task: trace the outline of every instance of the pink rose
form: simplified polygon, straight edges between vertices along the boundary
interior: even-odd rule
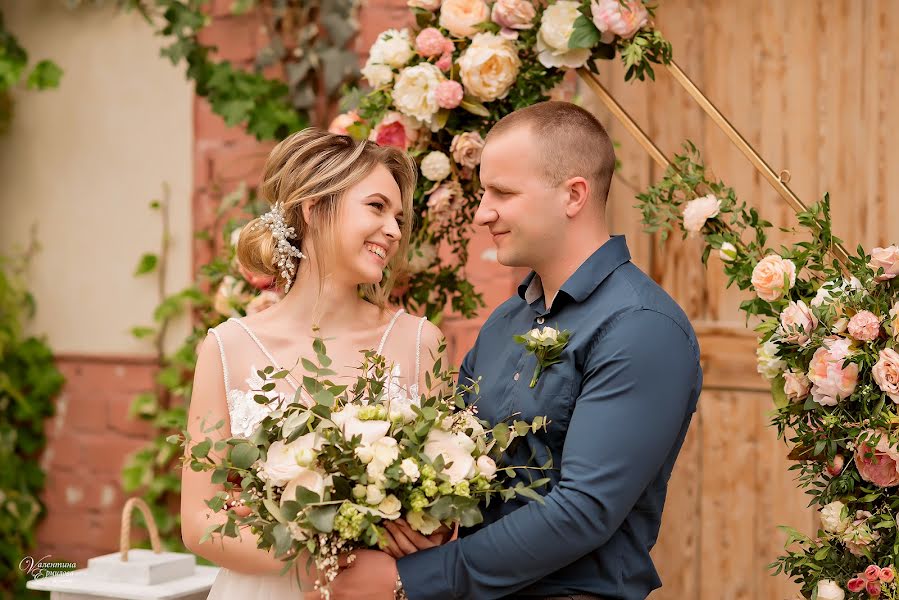
[[[875,581],[879,580],[880,574],[880,570],[878,566],[874,564],[870,564],[865,570],[864,574],[867,581]]]
[[[405,151],[418,139],[419,131],[414,122],[409,118],[397,112],[391,111],[386,114],[383,120],[374,127],[370,134],[369,139],[382,146],[392,146],[397,147]]]
[[[451,80],[446,80],[439,83],[435,90],[435,96],[438,107],[446,109],[453,109],[459,106],[464,96],[464,91],[462,86],[459,82]]]
[[[433,27],[429,27],[422,30],[416,38],[415,42],[417,51],[424,57],[429,58],[441,55],[445,50],[445,43],[447,39],[439,30]]]
[[[641,0],[627,0],[623,2],[616,0],[592,0],[591,9],[594,24],[603,35],[601,40],[606,43],[611,42],[615,35],[625,38],[630,38],[638,31],[648,23],[648,13]]]
[[[245,310],[247,315],[251,315],[260,312],[272,306],[282,299],[282,295],[280,293],[270,290],[263,291],[248,303]]]
[[[855,314],[850,320],[848,324],[848,331],[851,336],[860,341],[870,341],[875,339],[879,336],[880,328],[880,319],[875,315],[869,311],[863,310]]]
[[[329,126],[328,131],[331,133],[339,135],[349,135],[347,128],[353,124],[363,122],[356,112],[357,111],[349,111],[349,112],[341,114],[334,118]]]
[[[441,57],[435,64],[440,70],[445,72],[450,70],[452,66],[452,52],[445,52]]]
[[[892,349],[887,348],[880,351],[878,359],[872,370],[873,377],[879,388],[888,395],[895,404],[899,404],[899,353]]]
[[[457,181],[451,181],[442,184],[433,192],[428,196],[427,207],[428,205],[428,217],[431,222],[442,228],[450,224],[453,218],[461,207],[462,202],[464,198],[461,186]]]
[[[536,16],[536,10],[533,4],[527,0],[499,0],[492,6],[491,20],[502,27],[508,29],[523,30],[530,29],[534,26],[533,22]]]
[[[784,293],[795,285],[796,273],[795,263],[776,254],[772,254],[764,257],[755,267],[753,271],[751,281],[758,297],[768,302],[772,302],[782,297]]]
[[[720,210],[721,201],[711,194],[687,202],[683,211],[683,225],[685,230],[692,234],[699,233],[707,220],[718,215]]]
[[[833,477],[838,476],[842,471],[845,464],[845,457],[841,454],[836,454],[834,457],[833,462],[829,463],[826,468],[827,473]]]
[[[810,363],[808,377],[813,385],[811,392],[814,401],[824,406],[834,406],[841,400],[850,396],[855,390],[858,379],[858,364],[850,363],[844,369],[843,364],[851,352],[849,340],[844,338],[831,337],[824,340],[823,344],[814,354]]]
[[[237,260],[238,270],[242,277],[253,287],[260,290],[268,289],[273,285],[276,277],[254,273],[248,270]]]
[[[880,487],[891,487],[899,484],[899,450],[895,445],[890,446],[886,431],[878,430],[873,432],[869,430],[864,433],[868,434],[879,435],[879,440],[875,448],[871,448],[867,442],[859,444],[855,452],[856,465],[860,475],[863,479]]]
[[[860,592],[864,590],[867,584],[867,582],[864,578],[856,577],[849,580],[846,585],[849,592]]]
[[[883,567],[880,571],[880,581],[887,583],[892,582],[895,576],[895,573],[892,567]]]
[[[879,597],[881,594],[881,586],[880,582],[868,582],[866,586],[866,591],[870,597]]]
[[[879,282],[895,278],[899,271],[899,249],[894,245],[884,248],[874,248],[871,253],[872,260],[867,265],[876,272],[880,268],[884,269],[883,274],[875,278]]]
[[[792,402],[801,402],[808,396],[811,387],[811,383],[804,373],[789,371],[784,374],[785,385],[784,383],[784,391],[788,399]]]
[[[803,346],[807,345],[810,340],[810,336],[818,324],[818,321],[809,308],[802,300],[798,301],[791,301],[787,307],[783,310],[780,316],[781,332],[781,339],[786,342],[797,344]]]
[[[485,142],[479,133],[475,131],[470,131],[454,136],[450,147],[450,151],[455,162],[464,168],[471,170],[479,165]]]

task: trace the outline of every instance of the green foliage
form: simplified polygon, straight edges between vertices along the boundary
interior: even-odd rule
[[[34,310],[33,298],[25,291],[23,276],[27,260],[0,257],[0,463],[3,467],[0,471],[0,540],[0,600],[37,596],[32,592],[26,592],[24,585],[28,577],[19,567],[20,560],[35,553],[35,534],[37,525],[47,512],[39,497],[44,488],[45,476],[38,460],[46,444],[44,426],[46,419],[54,414],[53,400],[63,383],[63,377],[54,364],[52,353],[44,340],[24,334],[23,326]]]

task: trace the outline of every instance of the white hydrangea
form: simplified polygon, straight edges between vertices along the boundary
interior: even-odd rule
[[[428,179],[432,181],[441,181],[450,175],[451,171],[451,167],[449,157],[441,151],[432,151],[422,160],[421,167],[422,174]]]

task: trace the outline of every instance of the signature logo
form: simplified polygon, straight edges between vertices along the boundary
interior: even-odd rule
[[[18,565],[20,570],[35,579],[43,578],[77,569],[77,564],[69,562],[44,562],[52,556],[47,555],[39,559],[29,556],[24,557]]]

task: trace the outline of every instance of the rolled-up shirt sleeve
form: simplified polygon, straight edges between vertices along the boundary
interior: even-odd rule
[[[533,501],[463,539],[404,557],[398,561],[399,572],[410,600],[439,600],[469,598],[484,600],[508,596],[602,546],[615,532],[668,459],[692,410],[693,391],[699,378],[698,351],[686,333],[671,317],[646,308],[623,314],[598,333],[585,358],[581,391],[576,399],[562,454],[560,482],[544,498],[544,504]]]

